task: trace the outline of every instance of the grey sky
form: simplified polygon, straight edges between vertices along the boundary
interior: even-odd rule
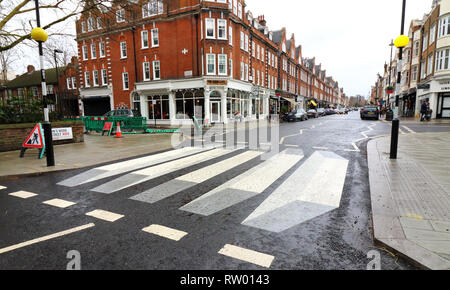
[[[326,69],[328,76],[333,76],[344,89],[347,95],[353,95],[360,94],[366,96],[376,79],[377,72],[382,73],[384,62],[388,62],[391,48],[387,45],[400,34],[402,0],[340,0],[295,0],[246,0],[248,9],[252,12],[254,17],[264,14],[268,25],[271,30],[277,30],[285,26],[289,37],[295,32],[296,44],[302,45],[303,57],[316,57],[316,62],[322,63],[322,67]],[[425,13],[430,13],[432,0],[407,0],[406,11],[405,34],[408,32],[410,21],[415,18],[421,19]]]
[[[283,27],[287,28],[288,37],[295,32],[296,45],[302,45],[304,57],[316,57],[316,62],[321,63],[328,76],[333,76],[344,89],[347,95],[368,95],[371,86],[375,81],[377,72],[382,73],[384,63],[389,60],[390,49],[388,45],[391,39],[395,38],[400,34],[401,10],[402,0],[379,0],[375,1],[363,0],[276,0],[246,0],[247,8],[253,13],[254,17],[264,14],[268,25],[271,30],[277,30]],[[414,18],[422,18],[424,14],[430,12],[432,0],[407,0],[407,10],[405,26],[405,34],[407,34],[410,22]],[[14,69],[18,75],[26,70],[26,64],[32,64],[38,67],[37,50],[23,48],[23,60],[15,64]],[[72,21],[63,25],[70,34],[75,34],[74,18]],[[43,22],[44,26],[47,19],[44,14]]]

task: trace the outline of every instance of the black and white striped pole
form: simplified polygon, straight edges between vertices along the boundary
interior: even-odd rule
[[[53,149],[52,130],[51,124],[49,118],[49,111],[47,101],[47,93],[45,73],[44,64],[43,47],[43,43],[47,40],[48,36],[46,32],[42,29],[40,23],[39,4],[39,0],[35,0],[36,14],[37,27],[32,30],[31,35],[32,39],[38,42],[39,50],[39,55],[41,78],[42,94],[43,102],[44,122],[43,129],[44,127],[45,146],[47,165],[48,167],[55,166],[54,151]]]

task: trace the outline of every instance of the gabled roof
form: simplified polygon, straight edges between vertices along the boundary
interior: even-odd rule
[[[6,84],[7,88],[10,89],[29,87],[36,86],[41,86],[41,79],[40,70],[35,70],[29,74],[28,72],[17,77]],[[46,84],[57,84],[56,72],[56,68],[53,68],[45,70]],[[66,67],[62,67],[57,69],[60,76],[62,75],[66,69]]]

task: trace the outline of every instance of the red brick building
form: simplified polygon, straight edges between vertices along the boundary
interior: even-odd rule
[[[244,0],[221,0],[211,1],[189,0],[141,0],[137,1],[117,1],[109,8],[85,11],[76,23],[80,67],[79,76],[82,113],[86,115],[100,115],[118,107],[127,107],[138,110],[152,123],[156,120],[158,124],[179,125],[191,122],[190,117],[195,116],[206,123],[227,123],[238,115],[248,119],[266,116],[270,113],[278,113],[283,105],[289,110],[298,107],[306,107],[306,101],[313,97],[311,86],[314,82],[312,70],[304,65],[300,46],[296,46],[294,34],[286,40],[286,29],[271,32],[263,16],[255,17],[247,10]]]

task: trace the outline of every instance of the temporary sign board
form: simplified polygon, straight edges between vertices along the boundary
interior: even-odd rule
[[[73,139],[73,135],[72,128],[70,127],[66,128],[53,128],[52,131],[52,138],[54,141],[61,140],[69,140]]]
[[[110,136],[112,130],[113,124],[112,122],[105,122],[104,127],[102,131],[102,136],[104,136],[105,132],[108,132],[108,136]]]
[[[22,147],[27,148],[43,148],[44,144],[43,131],[40,123],[34,127],[34,128],[30,134],[26,139],[23,144]]]

